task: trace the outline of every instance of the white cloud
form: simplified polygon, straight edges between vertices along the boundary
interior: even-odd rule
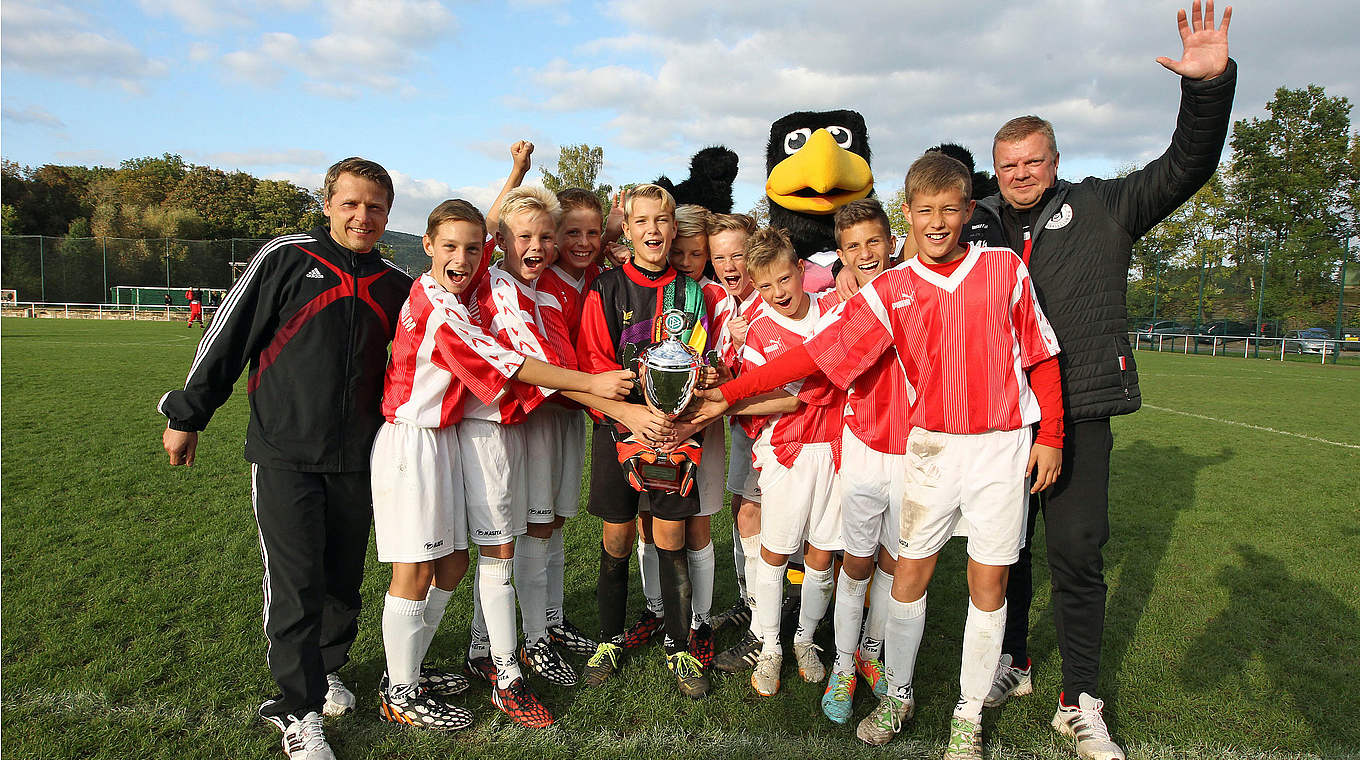
[[[105,25],[97,24],[84,13],[60,4],[46,3],[41,5],[25,0],[6,0],[0,8],[4,31],[4,43],[0,58],[6,66],[15,66],[41,75],[90,83],[111,79],[131,92],[141,92],[144,80],[166,74],[167,67],[164,62],[151,59],[130,43],[108,34]]]
[[[31,105],[21,108],[5,106],[0,114],[3,120],[22,125],[31,125],[43,127],[55,131],[64,132],[66,125],[62,120],[40,106]]]
[[[1006,118],[1036,112],[1054,122],[1066,165],[1144,163],[1164,150],[1173,128],[1179,91],[1177,78],[1154,62],[1157,55],[1180,56],[1174,3],[1080,4],[1065,0],[1039,0],[1023,5],[998,6],[977,0],[935,5],[876,0],[848,5],[837,3],[803,4],[771,1],[674,3],[670,0],[615,0],[603,11],[622,25],[613,36],[587,41],[565,56],[519,74],[529,84],[510,102],[555,113],[604,112],[602,143],[639,150],[652,158],[690,153],[710,143],[725,143],[743,158],[738,187],[754,186],[765,177],[764,150],[770,122],[791,111],[851,108],[865,114],[881,189],[899,182],[908,163],[924,149],[947,139],[973,147],[983,168],[988,167],[991,134]],[[1238,116],[1258,113],[1277,85],[1300,87],[1323,76],[1329,95],[1360,96],[1360,44],[1351,32],[1360,20],[1358,6],[1341,0],[1316,0],[1307,14],[1288,6],[1253,5],[1239,10],[1230,34],[1233,54],[1244,62],[1237,98]]]
[[[404,95],[414,94],[399,76],[417,62],[417,53],[447,33],[454,26],[454,17],[436,0],[338,0],[324,5],[328,34],[307,40],[285,32],[269,32],[262,35],[255,47],[226,53],[221,59],[229,71],[259,85],[273,85],[286,76],[301,75],[308,90],[321,95],[332,97],[353,96],[355,88],[394,91]]]
[[[225,3],[214,0],[138,0],[138,3],[145,12],[154,17],[170,16],[178,20],[189,31],[197,33],[208,33],[231,27],[243,27],[249,25],[249,17],[242,3]]]

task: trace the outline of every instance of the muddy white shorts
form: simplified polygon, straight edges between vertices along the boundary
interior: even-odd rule
[[[761,492],[759,484],[759,472],[755,467],[752,460],[753,441],[739,424],[731,424],[731,450],[728,457],[727,470],[727,491],[757,503],[761,501]]]
[[[410,563],[433,560],[468,546],[463,475],[457,427],[423,428],[403,423],[386,422],[378,431],[371,454],[371,484],[378,561]]]
[[[479,419],[465,419],[457,425],[462,465],[469,540],[476,545],[498,545],[508,543],[527,531],[527,501],[528,479],[526,463],[527,451],[525,425],[507,425]]]
[[[906,455],[887,454],[870,448],[846,425],[842,438],[842,461],[839,478],[841,505],[842,536],[846,553],[859,557],[873,557],[880,546],[896,559],[899,546],[900,508],[906,480]]]
[[[761,546],[774,553],[793,555],[806,541],[816,548],[828,551],[842,550],[840,496],[831,443],[805,444],[790,468],[776,461],[773,449],[768,442],[770,430],[768,426],[753,446],[756,455],[761,495]]]
[[[1028,505],[1025,471],[1030,451],[1030,428],[1009,431],[994,431],[978,434],[951,434],[914,428],[908,436],[906,480],[900,518],[899,557],[913,559],[929,557],[939,551],[962,519],[968,522],[968,555],[976,562],[989,565],[1013,565],[1023,541]]]

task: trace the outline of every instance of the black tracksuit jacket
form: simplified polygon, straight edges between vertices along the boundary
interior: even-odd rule
[[[251,410],[244,458],[263,467],[304,472],[355,472],[368,470],[372,441],[383,420],[380,409],[387,353],[401,306],[409,294],[413,279],[375,252],[357,254],[337,244],[323,226],[308,233],[279,237],[264,245],[224,299],[198,349],[183,390],[169,391],[158,405],[173,430],[202,431],[217,408],[226,402],[245,365],[249,364],[248,392]]]
[[[1112,179],[1088,178],[1078,183],[1058,181],[1032,232],[1032,250],[1028,266],[1041,305],[1055,332],[1062,350],[1059,357],[1067,424],[1134,412],[1141,404],[1136,367],[1127,334],[1126,288],[1133,243],[1197,192],[1216,170],[1227,134],[1236,81],[1237,65],[1231,59],[1225,73],[1209,81],[1182,80],[1182,95],[1177,124],[1169,148],[1147,166],[1124,177]],[[1001,196],[995,194],[979,201],[966,236],[971,240],[1021,249],[1004,230]]]

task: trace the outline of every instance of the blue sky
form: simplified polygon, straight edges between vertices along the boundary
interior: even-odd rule
[[[858,2],[572,2],[549,0],[462,3],[431,0],[139,0],[132,2],[4,0],[0,30],[0,154],[21,164],[65,163],[115,165],[128,157],[178,152],[188,161],[316,186],[327,164],[351,153],[373,158],[392,171],[399,187],[391,228],[418,232],[429,209],[446,197],[465,197],[486,208],[507,172],[509,143],[522,137],[536,142],[535,163],[554,167],[559,145],[583,142],[605,146],[604,181],[616,184],[687,175],[688,155],[709,144],[726,144],[742,157],[735,205],[746,210],[760,197],[769,122],[794,109],[855,108],[867,117],[880,195],[890,196],[911,159],[940,140],[960,141],[985,157],[991,134],[1006,118],[1033,111],[1056,123],[1064,177],[1107,174],[1157,156],[1171,133],[1178,94],[1176,78],[1153,61],[1158,55],[1179,56],[1174,3],[1041,0],[1025,4],[957,2],[932,7],[886,0]],[[1360,10],[1350,1],[1244,4],[1236,7],[1229,42],[1242,67],[1235,117],[1259,116],[1275,87],[1320,84],[1332,95],[1360,97]]]

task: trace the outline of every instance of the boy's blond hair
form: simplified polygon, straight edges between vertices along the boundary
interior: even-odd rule
[[[744,250],[747,272],[764,271],[782,261],[796,264],[799,260],[791,240],[783,230],[770,227],[758,230],[747,238],[744,245]]]
[[[676,228],[676,237],[704,236],[708,234],[709,221],[712,214],[705,208],[696,204],[685,204],[677,207],[675,212]]]
[[[440,225],[446,222],[464,221],[474,224],[481,228],[484,236],[486,232],[485,219],[481,212],[468,201],[461,199],[449,199],[439,204],[430,214],[427,221],[426,238],[434,239]]]
[[[707,232],[710,236],[730,231],[740,231],[749,236],[757,232],[758,226],[754,218],[749,215],[740,213],[728,213],[724,214],[710,214]]]
[[[1013,143],[1024,139],[1035,133],[1044,135],[1053,154],[1057,156],[1057,150],[1055,134],[1051,123],[1046,120],[1034,115],[1027,115],[1012,119],[1004,124],[994,136],[993,151],[999,143]]]
[[[498,228],[501,235],[508,235],[507,221],[511,216],[528,212],[541,212],[549,215],[554,226],[560,222],[563,213],[561,204],[553,193],[540,186],[522,186],[509,191],[503,200],[499,210]]]
[[[649,183],[635,186],[625,192],[623,204],[625,216],[631,216],[634,199],[643,198],[661,201],[665,209],[673,214],[677,206],[673,197],[665,188],[658,185]]]
[[[836,210],[834,217],[834,233],[839,246],[840,236],[843,231],[860,223],[869,221],[878,222],[881,226],[885,236],[891,236],[891,226],[888,216],[879,201],[873,198],[864,198],[849,203]]]
[[[586,189],[573,187],[564,189],[557,193],[557,199],[561,207],[563,215],[571,211],[581,209],[594,211],[604,218],[604,210],[599,198],[594,192]]]
[[[334,188],[340,175],[346,173],[377,183],[386,191],[389,212],[394,201],[394,187],[392,179],[386,170],[378,163],[359,157],[349,157],[334,164],[328,169],[323,182],[323,200],[329,201],[334,193]]]
[[[965,201],[971,198],[971,175],[966,166],[958,160],[939,152],[932,151],[923,155],[914,162],[909,169],[904,183],[907,203],[911,204],[916,194],[931,194],[953,189],[958,190]]]

